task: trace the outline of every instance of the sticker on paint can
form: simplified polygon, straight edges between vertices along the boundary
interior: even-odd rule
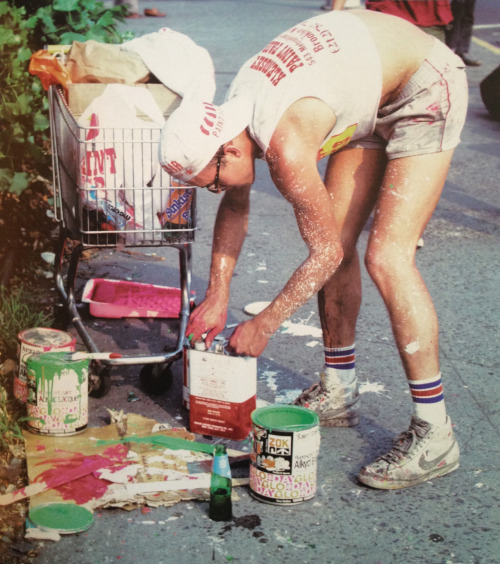
[[[314,497],[316,490],[317,457],[319,453],[320,438],[317,414],[297,406],[276,406],[257,409],[252,415],[253,427],[253,446],[251,455],[250,478],[250,494],[261,501],[274,504],[284,504],[299,503]]]

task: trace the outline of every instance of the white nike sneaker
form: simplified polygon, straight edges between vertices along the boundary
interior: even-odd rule
[[[359,481],[371,487],[381,489],[399,489],[415,485],[449,473],[459,467],[459,448],[454,435],[449,417],[447,417],[444,427],[436,426],[413,415],[408,431],[403,432],[394,442],[392,450],[377,459],[372,463],[362,468],[358,476]]]
[[[359,418],[357,412],[351,408],[359,399],[359,393],[356,378],[351,384],[344,386],[327,387],[325,382],[326,376],[323,371],[320,375],[320,382],[312,385],[310,388],[303,390],[302,394],[293,402],[293,405],[298,405],[309,409],[317,413],[320,419],[320,425],[326,427],[351,427],[359,424]]]

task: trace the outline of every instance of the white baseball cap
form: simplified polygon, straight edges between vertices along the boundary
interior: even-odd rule
[[[199,174],[216,154],[220,146],[235,138],[250,124],[253,108],[253,104],[247,97],[237,96],[219,106],[190,98],[184,98],[181,104],[172,114],[164,126],[161,135],[159,153],[160,163],[169,174],[182,181],[187,182]]]

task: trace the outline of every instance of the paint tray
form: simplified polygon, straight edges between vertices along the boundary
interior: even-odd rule
[[[178,318],[180,313],[181,305],[181,291],[177,288],[160,286],[135,282],[96,278],[88,281],[83,289],[82,302],[88,303],[91,315],[106,318],[143,317]]]

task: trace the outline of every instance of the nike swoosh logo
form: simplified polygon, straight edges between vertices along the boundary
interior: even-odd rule
[[[427,471],[431,470],[436,467],[442,462],[445,461],[446,458],[454,448],[456,444],[455,439],[452,444],[448,450],[443,454],[431,460],[426,459],[425,454],[422,454],[419,460],[419,466],[422,470]]]

